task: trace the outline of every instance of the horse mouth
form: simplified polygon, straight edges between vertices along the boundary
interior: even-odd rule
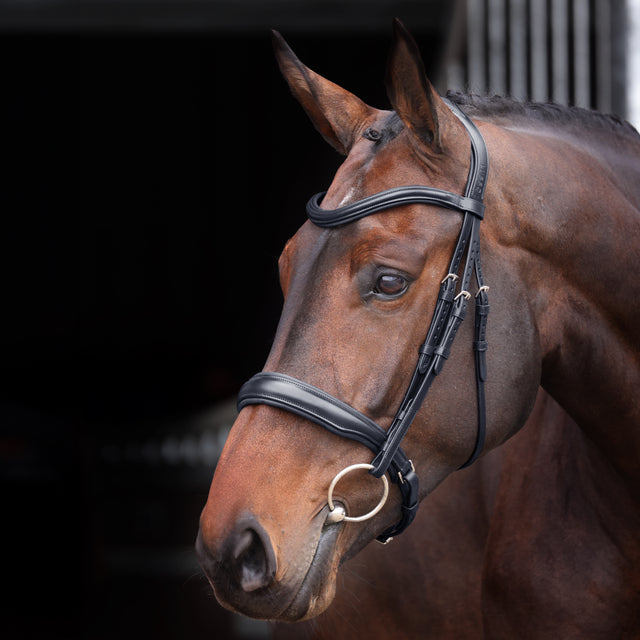
[[[300,586],[293,598],[278,618],[287,621],[299,621],[316,616],[325,610],[331,603],[335,594],[335,577],[340,560],[335,552],[337,538],[343,526],[339,523],[331,523],[323,526],[314,555]]]

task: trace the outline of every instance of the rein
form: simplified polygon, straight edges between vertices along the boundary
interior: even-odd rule
[[[317,193],[307,203],[307,212],[310,220],[319,227],[337,227],[389,208],[416,203],[435,205],[461,212],[464,216],[457,242],[446,276],[442,281],[434,313],[424,342],[419,349],[418,360],[405,396],[387,432],[365,415],[338,399],[310,384],[281,373],[263,372],[252,377],[239,391],[238,410],[250,404],[264,404],[283,409],[309,420],[340,436],[354,440],[368,447],[375,455],[371,465],[365,465],[374,477],[381,478],[389,471],[391,481],[398,484],[402,497],[401,520],[376,538],[385,543],[408,527],[416,515],[418,506],[418,478],[412,463],[401,448],[401,443],[423,402],[430,387],[443,368],[456,334],[465,317],[468,303],[472,296],[469,291],[473,272],[477,283],[475,298],[475,337],[474,341],[476,380],[478,403],[478,427],[474,449],[461,469],[471,465],[479,456],[483,448],[486,430],[486,416],[484,384],[486,379],[486,327],[489,303],[481,269],[479,227],[484,215],[483,200],[488,171],[488,152],[481,134],[473,122],[454,103],[444,100],[465,127],[471,141],[471,160],[464,196],[426,186],[408,186],[392,188],[334,210],[321,209],[320,204],[326,192]],[[330,521],[350,520],[361,521],[366,517],[350,518],[333,508],[332,491],[338,479],[348,471],[349,467],[336,476],[329,490]],[[381,508],[383,500],[366,518],[370,517]],[[464,256],[465,264],[461,276],[459,270]]]

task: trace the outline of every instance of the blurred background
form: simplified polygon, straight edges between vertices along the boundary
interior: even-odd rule
[[[268,627],[220,610],[198,568],[192,546],[215,464],[235,414],[234,397],[241,383],[262,368],[275,330],[281,304],[276,261],[283,244],[303,221],[306,198],[327,186],[341,159],[317,135],[281,79],[271,53],[269,28],[278,28],[307,65],[378,107],[388,107],[382,83],[393,15],[402,18],[420,45],[430,77],[441,91],[451,88],[596,108],[635,120],[638,116],[638,3],[634,0],[277,0],[1,0],[0,5],[0,249],[0,462],[4,580],[0,630],[2,638],[136,639],[267,638]]]

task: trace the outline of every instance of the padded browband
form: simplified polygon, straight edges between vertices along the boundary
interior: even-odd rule
[[[410,204],[431,204],[462,212],[469,212],[482,220],[485,208],[483,201],[434,188],[418,185],[392,188],[339,208],[331,210],[321,209],[320,204],[326,192],[321,192],[311,197],[306,208],[309,219],[319,227],[333,227],[343,225],[382,210]]]

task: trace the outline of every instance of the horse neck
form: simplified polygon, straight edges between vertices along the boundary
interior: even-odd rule
[[[640,403],[637,392],[640,382],[640,280],[635,276],[640,259],[640,186],[637,180],[637,168],[640,164],[640,139],[611,133],[608,144],[603,136],[577,138],[571,134],[559,135],[549,130],[534,132],[501,129],[495,136],[499,145],[496,166],[502,188],[492,195],[497,209],[501,251],[521,268],[539,335],[542,357],[542,384],[610,460],[640,500]]]

